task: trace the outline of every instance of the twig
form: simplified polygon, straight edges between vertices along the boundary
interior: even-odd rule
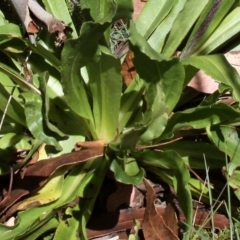
[[[167,142],[157,144],[148,146],[142,145],[138,145],[137,144],[136,149],[141,150],[142,149],[146,149],[153,148],[165,145],[178,141],[182,139],[184,137],[180,137],[178,138],[177,138]]]

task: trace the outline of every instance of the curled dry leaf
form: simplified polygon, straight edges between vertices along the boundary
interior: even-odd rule
[[[36,42],[33,34],[39,31],[39,27],[30,16],[30,12],[38,19],[45,24],[47,28],[50,33],[56,33],[57,36],[56,39],[55,45],[58,46],[63,42],[66,40],[66,36],[65,32],[67,28],[70,29],[70,28],[66,26],[63,22],[57,19],[52,15],[46,11],[40,6],[36,0],[11,0],[12,3],[24,26],[26,31],[29,35],[29,38],[32,44],[36,45]]]
[[[175,212],[171,204],[168,204],[162,214],[159,214],[157,207],[155,203],[156,197],[155,191],[146,179],[144,179],[145,187],[146,185],[147,195],[147,202],[146,209],[143,220],[142,224],[142,228],[144,236],[146,240],[166,240],[164,239],[173,240],[178,240],[178,223],[177,219],[175,215]]]
[[[132,61],[134,57],[134,55],[132,51],[129,51],[125,58],[123,63],[122,64],[122,73],[125,84],[128,86],[136,75],[136,71]]]
[[[0,202],[0,213],[2,214],[21,198],[27,195],[32,191],[41,187],[54,172],[58,169],[64,166],[68,166],[79,163],[87,161],[91,159],[103,156],[104,152],[104,144],[102,145],[97,144],[97,146],[90,147],[87,149],[71,153],[65,154],[61,156],[49,159],[39,161],[34,164],[29,166],[25,171],[23,180],[20,173],[14,176],[14,181],[11,193],[6,193],[6,197]]]

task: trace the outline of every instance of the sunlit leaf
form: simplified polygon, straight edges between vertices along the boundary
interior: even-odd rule
[[[80,68],[84,67],[93,57],[98,47],[98,43],[104,32],[110,24],[106,23],[102,25],[98,23],[89,23],[91,22],[83,24],[80,36],[77,40],[68,40],[66,43],[62,52],[62,79],[63,89],[67,102],[72,109],[80,116],[90,121],[89,125],[93,127],[94,125],[92,113],[87,96],[86,91],[86,87],[83,79],[80,74]]]
[[[229,40],[237,34],[239,33],[240,29],[240,20],[238,17],[240,13],[240,7],[238,6],[231,11],[218,26],[214,32],[194,53],[195,54],[200,54],[202,55],[207,54],[211,52],[227,42]]]
[[[189,109],[186,110],[182,112],[177,112],[171,117],[161,138],[168,137],[166,136],[171,136],[176,130],[191,127],[197,129],[205,128],[228,121],[234,120],[235,118],[239,118],[240,112],[239,112],[235,110],[231,107],[223,103],[219,103],[211,106],[206,106]]]
[[[41,94],[39,90],[33,85],[25,81],[24,77],[21,76],[20,73],[16,72],[13,68],[11,68],[6,65],[2,63],[0,63],[0,71],[7,75],[8,76],[14,81],[24,90],[32,90],[39,94]]]
[[[175,106],[181,94],[185,76],[184,69],[182,65],[177,58],[167,61],[164,57],[153,50],[143,38],[137,32],[133,25],[130,25],[130,36],[131,48],[134,53],[134,57],[133,61],[140,78],[144,80],[148,83],[159,83],[166,97],[165,100],[168,108],[169,114]]]
[[[109,142],[113,140],[117,132],[118,118],[122,88],[122,77],[120,73],[121,72],[120,61],[112,56],[111,54],[102,52],[99,56],[99,60],[90,62],[87,66],[89,79],[89,83],[91,90],[93,98],[93,113],[96,130],[97,135],[99,139],[103,139]]]
[[[124,163],[124,159],[120,159],[120,158],[118,159],[114,159],[111,164],[110,168],[114,173],[115,179],[120,182],[127,184],[130,184],[137,185],[141,183],[144,177],[145,173],[144,169],[142,168],[138,168],[137,164],[135,167],[136,169],[135,174],[137,171],[137,174],[132,176],[128,175],[125,171]],[[133,173],[134,170],[130,171]]]
[[[123,94],[121,98],[121,104],[119,114],[119,120],[118,131],[121,132],[128,122],[132,115],[134,111],[139,106],[141,99],[141,97],[145,88],[144,85],[144,81],[139,78],[139,76],[136,76],[136,78],[132,80],[130,84]]]
[[[193,54],[194,54],[194,51],[199,51],[196,49],[200,48],[201,50],[201,46],[210,38],[212,33],[216,30],[219,24],[223,19],[230,9],[235,1],[234,0],[226,1],[218,1],[210,0],[212,1],[208,1],[208,3],[204,10],[202,12],[194,27],[193,32],[192,30],[191,35],[188,39],[188,42],[185,47],[181,54],[181,57],[184,58],[188,57]]]
[[[62,21],[67,25],[71,27],[73,31],[72,34],[72,35],[74,38],[77,37],[77,33],[75,28],[73,24],[72,25],[72,20],[69,13],[66,2],[65,0],[53,0],[49,1],[43,0],[43,2],[45,6],[47,11],[52,13],[53,16],[57,18],[61,21]]]
[[[208,75],[212,77],[213,79],[230,87],[234,97],[239,103],[240,101],[240,94],[238,90],[240,87],[240,78],[238,72],[231,66],[223,55],[209,55],[205,56],[193,56],[183,61],[183,64],[187,65],[191,65],[197,68],[202,70]]]
[[[45,129],[45,125],[42,113],[43,109],[43,105],[41,96],[33,92],[25,92],[27,93],[22,93],[22,95],[25,100],[25,111],[26,121],[28,128],[35,138],[45,143],[56,147],[56,148],[59,152],[62,148],[61,147],[55,138],[46,135],[44,129]]]
[[[231,160],[228,167],[229,171],[230,176],[234,170],[238,167],[240,166],[240,160],[239,162],[240,156],[240,144],[239,132],[236,128],[229,126],[213,126],[215,127],[211,127],[208,131],[208,136],[219,149],[220,150],[229,156]]]
[[[136,28],[139,33],[145,38],[148,38],[150,35],[158,26],[167,15],[172,8],[176,3],[177,1],[175,0],[171,1],[163,0],[165,1],[159,0],[148,0],[145,6],[137,19],[136,24]]]
[[[159,152],[159,151],[151,151],[146,151],[141,154],[136,154],[136,156],[140,161],[143,165],[164,168],[172,169],[174,173],[173,182],[174,188],[176,192],[177,197],[182,210],[186,217],[188,226],[191,226],[192,220],[192,202],[190,188],[189,183],[188,183],[190,179],[190,175],[183,160],[176,152],[172,151]]]
[[[143,120],[140,122],[136,124],[138,129],[141,125],[146,129],[142,135],[141,134],[140,140],[144,142],[147,142],[159,137],[161,135],[165,128],[167,124],[168,116],[168,108],[166,105],[166,99],[164,94],[161,88],[158,84],[151,84],[147,89],[146,94],[145,92],[145,97],[147,105],[147,109],[143,115]]]

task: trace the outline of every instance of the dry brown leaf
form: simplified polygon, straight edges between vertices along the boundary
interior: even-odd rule
[[[146,240],[177,240],[179,239],[177,235],[178,233],[178,228],[177,219],[173,208],[170,203],[167,206],[163,213],[164,214],[159,214],[155,203],[156,197],[155,191],[146,179],[144,179],[145,187],[146,185],[147,194],[147,198],[146,203],[147,201],[146,209],[143,220],[142,224],[142,228],[145,239]]]
[[[29,193],[34,190],[42,186],[53,173],[58,169],[64,166],[67,166],[82,162],[84,162],[97,157],[103,156],[104,152],[104,144],[101,146],[97,144],[97,147],[93,147],[83,150],[67,154],[57,157],[49,159],[39,161],[31,165],[26,169],[23,180],[20,173],[14,176],[14,182],[11,193],[7,193],[5,198],[0,202],[0,210],[1,214],[2,214],[21,198]]]
[[[105,214],[99,215],[90,220],[87,227],[87,233],[88,239],[99,237],[112,234],[131,229],[133,225],[133,219],[136,219],[142,222],[146,209],[144,208],[140,208],[136,209],[121,210],[119,215],[118,211]],[[214,224],[215,229],[223,229],[229,226],[229,220],[224,215],[220,214],[216,214],[213,216]],[[202,226],[205,220],[209,218],[208,212],[203,212],[198,211],[193,213],[195,219],[194,226]],[[159,215],[165,215],[165,208],[156,208]],[[203,227],[206,229],[211,229],[211,222],[209,222]],[[185,221],[185,216],[180,214],[180,220]]]
[[[122,74],[124,81],[127,86],[131,83],[132,79],[136,76],[136,71],[134,66],[133,63],[132,59],[134,58],[134,55],[132,51],[129,51],[122,64]]]
[[[49,32],[52,33],[56,33],[56,38],[55,45],[56,47],[61,45],[66,39],[66,31],[71,31],[71,28],[65,25],[65,23],[57,19],[51,14],[46,11],[42,7],[37,1],[33,0],[10,0],[21,20],[24,26],[26,31],[29,35],[29,38],[32,44],[36,45],[36,40],[34,36],[34,33],[38,32],[40,28],[34,21],[31,16],[32,15],[36,18],[37,18],[46,25]],[[30,13],[31,10],[31,15]]]

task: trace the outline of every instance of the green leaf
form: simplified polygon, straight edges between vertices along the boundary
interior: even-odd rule
[[[0,26],[2,26],[8,23],[8,21],[6,20],[2,11],[0,11]]]
[[[43,117],[48,128],[49,129],[53,132],[57,133],[60,137],[65,137],[66,135],[59,130],[56,126],[51,123],[50,123],[48,115],[49,113],[49,100],[47,94],[47,87],[46,82],[48,77],[48,73],[46,72],[45,72],[41,74],[39,78],[41,93],[42,91],[42,97],[44,102],[44,106],[43,109],[44,109],[43,113]]]
[[[1,47],[5,51],[2,51],[8,54],[9,53],[18,53],[16,54],[23,53],[27,48],[27,46],[25,42],[18,38],[12,38],[6,37],[6,39],[0,41]],[[6,36],[2,37],[5,38],[5,37]]]
[[[201,169],[205,170],[204,157],[204,155],[208,166],[212,169],[218,169],[225,165],[225,154],[222,152],[215,146],[211,144],[197,141],[178,141],[176,142],[175,142],[163,145],[160,144],[159,148],[158,148],[160,151],[173,150],[179,154],[184,161],[186,165],[190,166],[193,169]]]
[[[58,151],[62,150],[61,146],[59,144],[55,138],[46,135],[44,130],[45,128],[44,120],[42,110],[43,112],[43,105],[41,96],[33,92],[25,92],[27,93],[22,93],[22,95],[25,100],[25,113],[27,126],[29,130],[35,138],[45,143],[50,145],[55,146]]]
[[[62,52],[62,82],[64,94],[68,104],[73,111],[74,111],[80,116],[90,121],[88,124],[93,135],[94,133],[94,123],[93,119],[92,112],[88,99],[86,91],[86,85],[80,73],[80,69],[85,66],[93,57],[98,48],[98,43],[104,32],[110,25],[108,22],[103,24],[89,22],[83,24],[79,38],[75,40],[70,40],[66,41],[65,45]]]
[[[148,43],[137,31],[133,23],[134,22],[130,22],[129,33],[130,48],[134,53],[134,63],[138,73],[142,79],[142,75],[146,77],[143,77],[144,80],[150,82],[159,80],[159,76],[158,75],[160,74],[156,69],[156,65],[160,62],[167,59],[166,57],[158,53],[153,49],[151,47]],[[148,72],[144,71],[148,68]],[[157,76],[154,77],[155,73]],[[153,71],[153,73],[149,72]],[[143,67],[143,69],[140,68]],[[146,65],[143,64],[145,63]]]
[[[238,16],[239,16],[240,12],[240,7],[236,7],[224,18],[213,33],[198,49],[194,51],[194,54],[204,55],[212,52],[224,44],[233,37],[237,35],[239,33],[240,29],[240,20]]]
[[[43,42],[43,47],[41,44],[37,44],[37,46],[32,45],[34,44],[28,43],[29,46],[33,51],[34,52],[38,54],[36,58],[37,58],[37,62],[39,65],[39,56],[42,56],[45,61],[47,60],[49,62],[45,63],[44,60],[41,66],[48,65],[47,66],[49,72],[52,67],[54,67],[58,72],[61,65],[61,61],[50,51],[44,47],[44,43]],[[30,62],[33,57],[31,55]],[[36,67],[42,67],[40,66],[38,66]],[[46,69],[42,70],[45,71],[45,70]]]
[[[72,25],[72,20],[68,10],[67,5],[65,0],[53,0],[49,1],[47,0],[43,0],[43,2],[45,6],[47,11],[51,13],[52,13],[53,16],[61,21],[62,21],[67,25],[71,27],[73,31],[72,34],[72,35],[75,39],[77,37],[77,33],[75,28],[73,24]]]
[[[71,208],[67,208],[66,211],[67,216],[67,220],[61,220],[55,232],[53,240],[73,239],[79,239],[78,234],[79,236],[79,220],[81,217],[80,207],[78,203],[75,206]]]
[[[141,99],[144,89],[145,89],[144,82],[142,79],[140,79],[138,75],[131,81],[131,82],[123,94],[121,98],[121,104],[119,113],[118,126],[118,132],[121,133],[122,131],[126,126],[134,111],[140,104]]]
[[[208,96],[201,102],[199,106],[209,106],[215,104],[219,99],[221,95],[219,91],[215,91],[215,92]]]
[[[234,99],[235,98],[239,103],[240,101],[240,92],[237,90],[240,89],[240,78],[238,72],[231,66],[223,55],[210,55],[206,56],[193,56],[187,59],[182,62],[184,65],[190,65],[202,70],[208,75],[212,77],[214,79],[219,82],[227,85],[231,87]]]
[[[151,35],[158,26],[164,19],[168,14],[169,12],[176,3],[178,1],[174,0],[170,1],[164,0],[148,0],[145,5],[141,12],[136,21],[136,28],[140,35],[144,37],[146,39]]]
[[[94,179],[96,186],[94,184],[94,187],[101,185],[101,181],[102,181],[104,177],[103,176],[106,172],[106,165],[108,165],[108,163],[105,159],[101,158],[94,159],[90,160],[89,160],[83,164],[79,164],[79,165],[74,167],[67,176],[64,182],[62,194],[60,198],[54,203],[55,208],[63,206],[71,202],[78,197],[83,197],[90,198],[94,197],[97,193],[91,190],[91,188],[86,187],[92,179]],[[96,171],[96,169],[103,169],[100,171]],[[96,175],[94,178],[94,174]]]
[[[168,34],[172,28],[174,22],[178,15],[183,9],[187,1],[185,0],[180,0],[178,1],[177,1],[175,5],[174,5],[169,13],[152,34],[148,41],[152,48],[156,51],[160,53],[163,46],[163,44]]]
[[[68,168],[66,167],[64,168],[58,169],[53,175],[49,177],[48,181],[39,189],[35,191],[32,192],[30,196],[21,201],[17,207],[18,211],[26,209],[30,208],[28,207],[30,206],[34,206],[35,202],[38,205],[43,205],[57,200],[61,196],[63,187],[64,175],[67,172]],[[43,160],[46,161],[48,160]]]
[[[16,72],[13,68],[9,67],[6,65],[2,63],[0,63],[0,71],[8,76],[15,82],[19,85],[21,89],[26,91],[27,90],[32,90],[39,94],[41,94],[41,93],[35,86],[31,84],[26,81],[25,80],[20,74],[21,73]]]
[[[139,238],[139,237],[138,233],[141,228],[141,224],[140,221],[139,221],[135,219],[133,219],[134,227],[134,232],[130,234],[128,240],[138,240]]]
[[[112,0],[107,1],[103,0],[101,0],[97,2],[94,0],[90,0],[86,1],[80,0],[81,9],[90,11],[90,13],[88,13],[95,22],[104,23],[102,22],[108,21],[113,18],[116,12],[117,8],[117,3]],[[119,0],[117,1],[121,2]],[[90,20],[89,18],[88,20]]]
[[[239,112],[235,110],[231,107],[227,105],[222,103],[220,103],[210,106],[206,106],[189,109],[182,112],[177,112],[172,116],[168,122],[168,123],[164,132],[160,138],[163,139],[172,135],[176,130],[191,127],[196,129],[207,128],[212,126],[218,124],[228,121],[234,120],[235,118],[239,118],[240,112]]]
[[[124,169],[126,174],[131,177],[136,176],[139,172],[140,170],[138,166],[135,158],[129,157],[125,157],[124,160]]]
[[[5,224],[0,224],[0,231],[3,240],[11,240],[16,239],[23,236],[28,234],[34,232],[34,230],[39,228],[39,224],[40,222],[40,226],[52,219],[56,212],[56,210],[53,212],[45,212],[43,211],[47,208],[43,206],[39,206],[41,207],[30,208],[26,210],[19,213],[17,221],[15,225],[11,227],[4,225]]]
[[[10,23],[7,23],[7,24],[0,26],[0,33],[1,39],[3,36],[10,37],[15,37],[22,38],[22,33],[20,27],[18,25]]]
[[[231,176],[233,172],[236,168],[240,166],[240,160],[239,162],[240,156],[240,140],[239,136],[240,132],[236,128],[229,126],[214,126],[207,130],[208,136],[219,149],[221,151],[228,155],[230,158],[230,162],[228,168],[229,175]]]
[[[194,54],[194,51],[199,51],[196,49],[200,48],[201,50],[201,46],[210,38],[212,33],[216,30],[219,24],[232,6],[235,1],[234,0],[226,1],[218,1],[210,0],[198,20],[185,47],[181,54],[181,58],[186,58],[191,55]]]
[[[140,78],[149,83],[154,83],[159,82],[162,89],[166,97],[166,104],[168,108],[169,114],[173,109],[180,98],[183,87],[185,77],[184,68],[177,58],[168,61],[161,55],[152,50],[146,41],[138,34],[134,28],[134,26],[130,24],[130,35],[131,49],[134,53],[134,57],[133,61]]]
[[[149,150],[151,151],[146,151],[142,153],[137,153],[135,157],[138,159],[140,164],[143,164],[143,166],[153,166],[156,168],[165,168],[170,169],[174,171],[173,183],[177,196],[180,205],[183,212],[187,219],[187,225],[190,227],[192,223],[193,210],[192,205],[192,199],[189,185],[190,175],[183,160],[176,152],[172,151],[167,151],[163,152],[155,151]]]
[[[226,170],[225,166],[223,169],[224,171],[223,173],[228,181],[228,184],[232,187],[235,194],[239,201],[240,199],[240,186],[239,182],[240,178],[240,172],[239,170],[235,170],[231,175],[230,177],[229,174]]]
[[[0,109],[2,113],[0,114],[1,118],[1,122],[2,120],[2,119],[4,111],[6,111],[6,115],[10,117],[13,121],[24,126],[26,125],[25,118],[23,111],[23,106],[13,97],[11,97],[11,94],[16,95],[14,94],[15,90],[15,87],[11,87],[12,91],[12,92],[9,93],[5,88],[4,85],[0,84]],[[6,75],[0,73],[0,76],[3,82],[7,77]],[[6,117],[4,121],[3,119],[3,122],[6,121]]]
[[[27,210],[19,212],[16,224],[12,227],[7,226],[3,224],[0,224],[0,233],[3,239],[9,240],[15,239],[20,237],[24,238],[24,236],[33,233],[37,229],[45,225],[45,223],[52,219],[57,212],[57,209],[71,202],[80,196],[84,195],[86,185],[94,174],[94,169],[100,166],[107,169],[105,164],[102,163],[100,157],[99,161],[91,160],[79,165],[75,166],[69,173],[64,180],[62,192],[60,198],[55,201],[48,204],[27,209]],[[107,173],[100,167],[100,173],[96,174],[97,180],[95,178],[95,182],[104,179],[102,175]],[[97,194],[98,191],[92,192],[90,187],[91,195]],[[99,178],[99,174],[101,175]]]
[[[117,20],[122,19],[130,19],[132,18],[133,8],[133,3],[132,1],[124,0],[115,0],[115,1],[117,4],[117,11],[115,17],[113,18]]]
[[[88,175],[87,181],[86,185],[82,184],[83,185],[82,192],[83,199],[79,202],[80,205],[81,217],[78,222],[79,226],[79,239],[82,239],[87,240],[86,225],[93,211],[94,206],[96,199],[98,195],[104,179],[109,169],[109,162],[110,160],[106,154],[104,158],[100,158],[93,160],[94,162],[93,167],[90,168],[93,169]]]
[[[89,79],[89,83],[93,99],[93,114],[95,123],[96,133],[99,139],[104,139],[107,143],[113,140],[117,132],[118,118],[120,106],[120,102],[122,89],[122,81],[120,60],[115,58],[110,54],[102,52],[96,61],[91,61],[87,66],[88,73]]]
[[[58,222],[57,217],[54,217],[52,218],[42,226],[34,231],[32,234],[26,235],[24,237],[25,240],[29,240],[38,239],[42,235],[47,232],[49,232],[54,229],[56,229],[59,224],[59,220]]]
[[[145,172],[143,168],[139,168],[134,162],[134,170],[133,168],[130,172],[130,169],[128,169],[129,166],[125,166],[126,162],[125,163],[124,159],[117,158],[112,161],[110,168],[111,171],[113,171],[115,179],[120,182],[124,183],[125,184],[130,184],[137,185],[141,183],[145,175]],[[126,170],[128,171],[126,173],[125,169]],[[125,167],[126,167],[128,168],[126,169]]]
[[[178,48],[188,33],[189,31],[193,26],[195,22],[198,18],[202,12],[202,11],[209,1],[208,0],[194,1],[196,0],[192,0],[188,1],[183,1],[186,2],[183,9],[178,14],[172,26],[168,35],[162,51],[163,54],[167,56],[172,56]],[[159,53],[159,46],[158,48],[154,47],[154,49],[156,49]],[[164,21],[163,24],[167,24]],[[152,34],[152,39],[154,40]],[[168,27],[168,25],[165,26]]]
[[[144,96],[146,100],[147,105],[147,109],[145,113],[143,115],[143,120],[135,125],[138,129],[141,125],[146,128],[146,129],[142,135],[141,134],[140,140],[144,142],[148,142],[157,138],[161,135],[165,128],[167,124],[168,116],[168,106],[166,106],[165,100],[165,96],[159,84],[150,84]]]
[[[23,140],[24,139],[25,141],[29,141],[31,138],[23,134],[16,133],[12,133],[10,132],[6,134],[0,139],[0,149],[5,149],[9,147],[12,147]],[[21,143],[25,146],[26,146],[26,143]],[[23,149],[27,149],[25,148],[20,148]]]
[[[162,78],[160,82],[160,85],[164,94],[165,94],[165,100],[168,110],[167,108],[169,115],[175,107],[181,96],[182,91],[184,87],[185,73],[185,71],[183,66],[179,61],[178,63],[178,59],[173,59],[172,61],[167,63],[167,68],[165,72],[163,72]]]
[[[167,123],[168,118],[167,107],[165,103],[165,97],[163,93],[159,84],[149,84],[146,92],[144,96],[146,100],[147,108],[145,112],[141,114],[141,120],[135,123],[133,127],[127,130],[127,132],[120,135],[117,141],[110,145],[114,149],[120,149],[122,150],[133,149],[138,141],[147,142],[151,141],[160,136],[164,130]]]

